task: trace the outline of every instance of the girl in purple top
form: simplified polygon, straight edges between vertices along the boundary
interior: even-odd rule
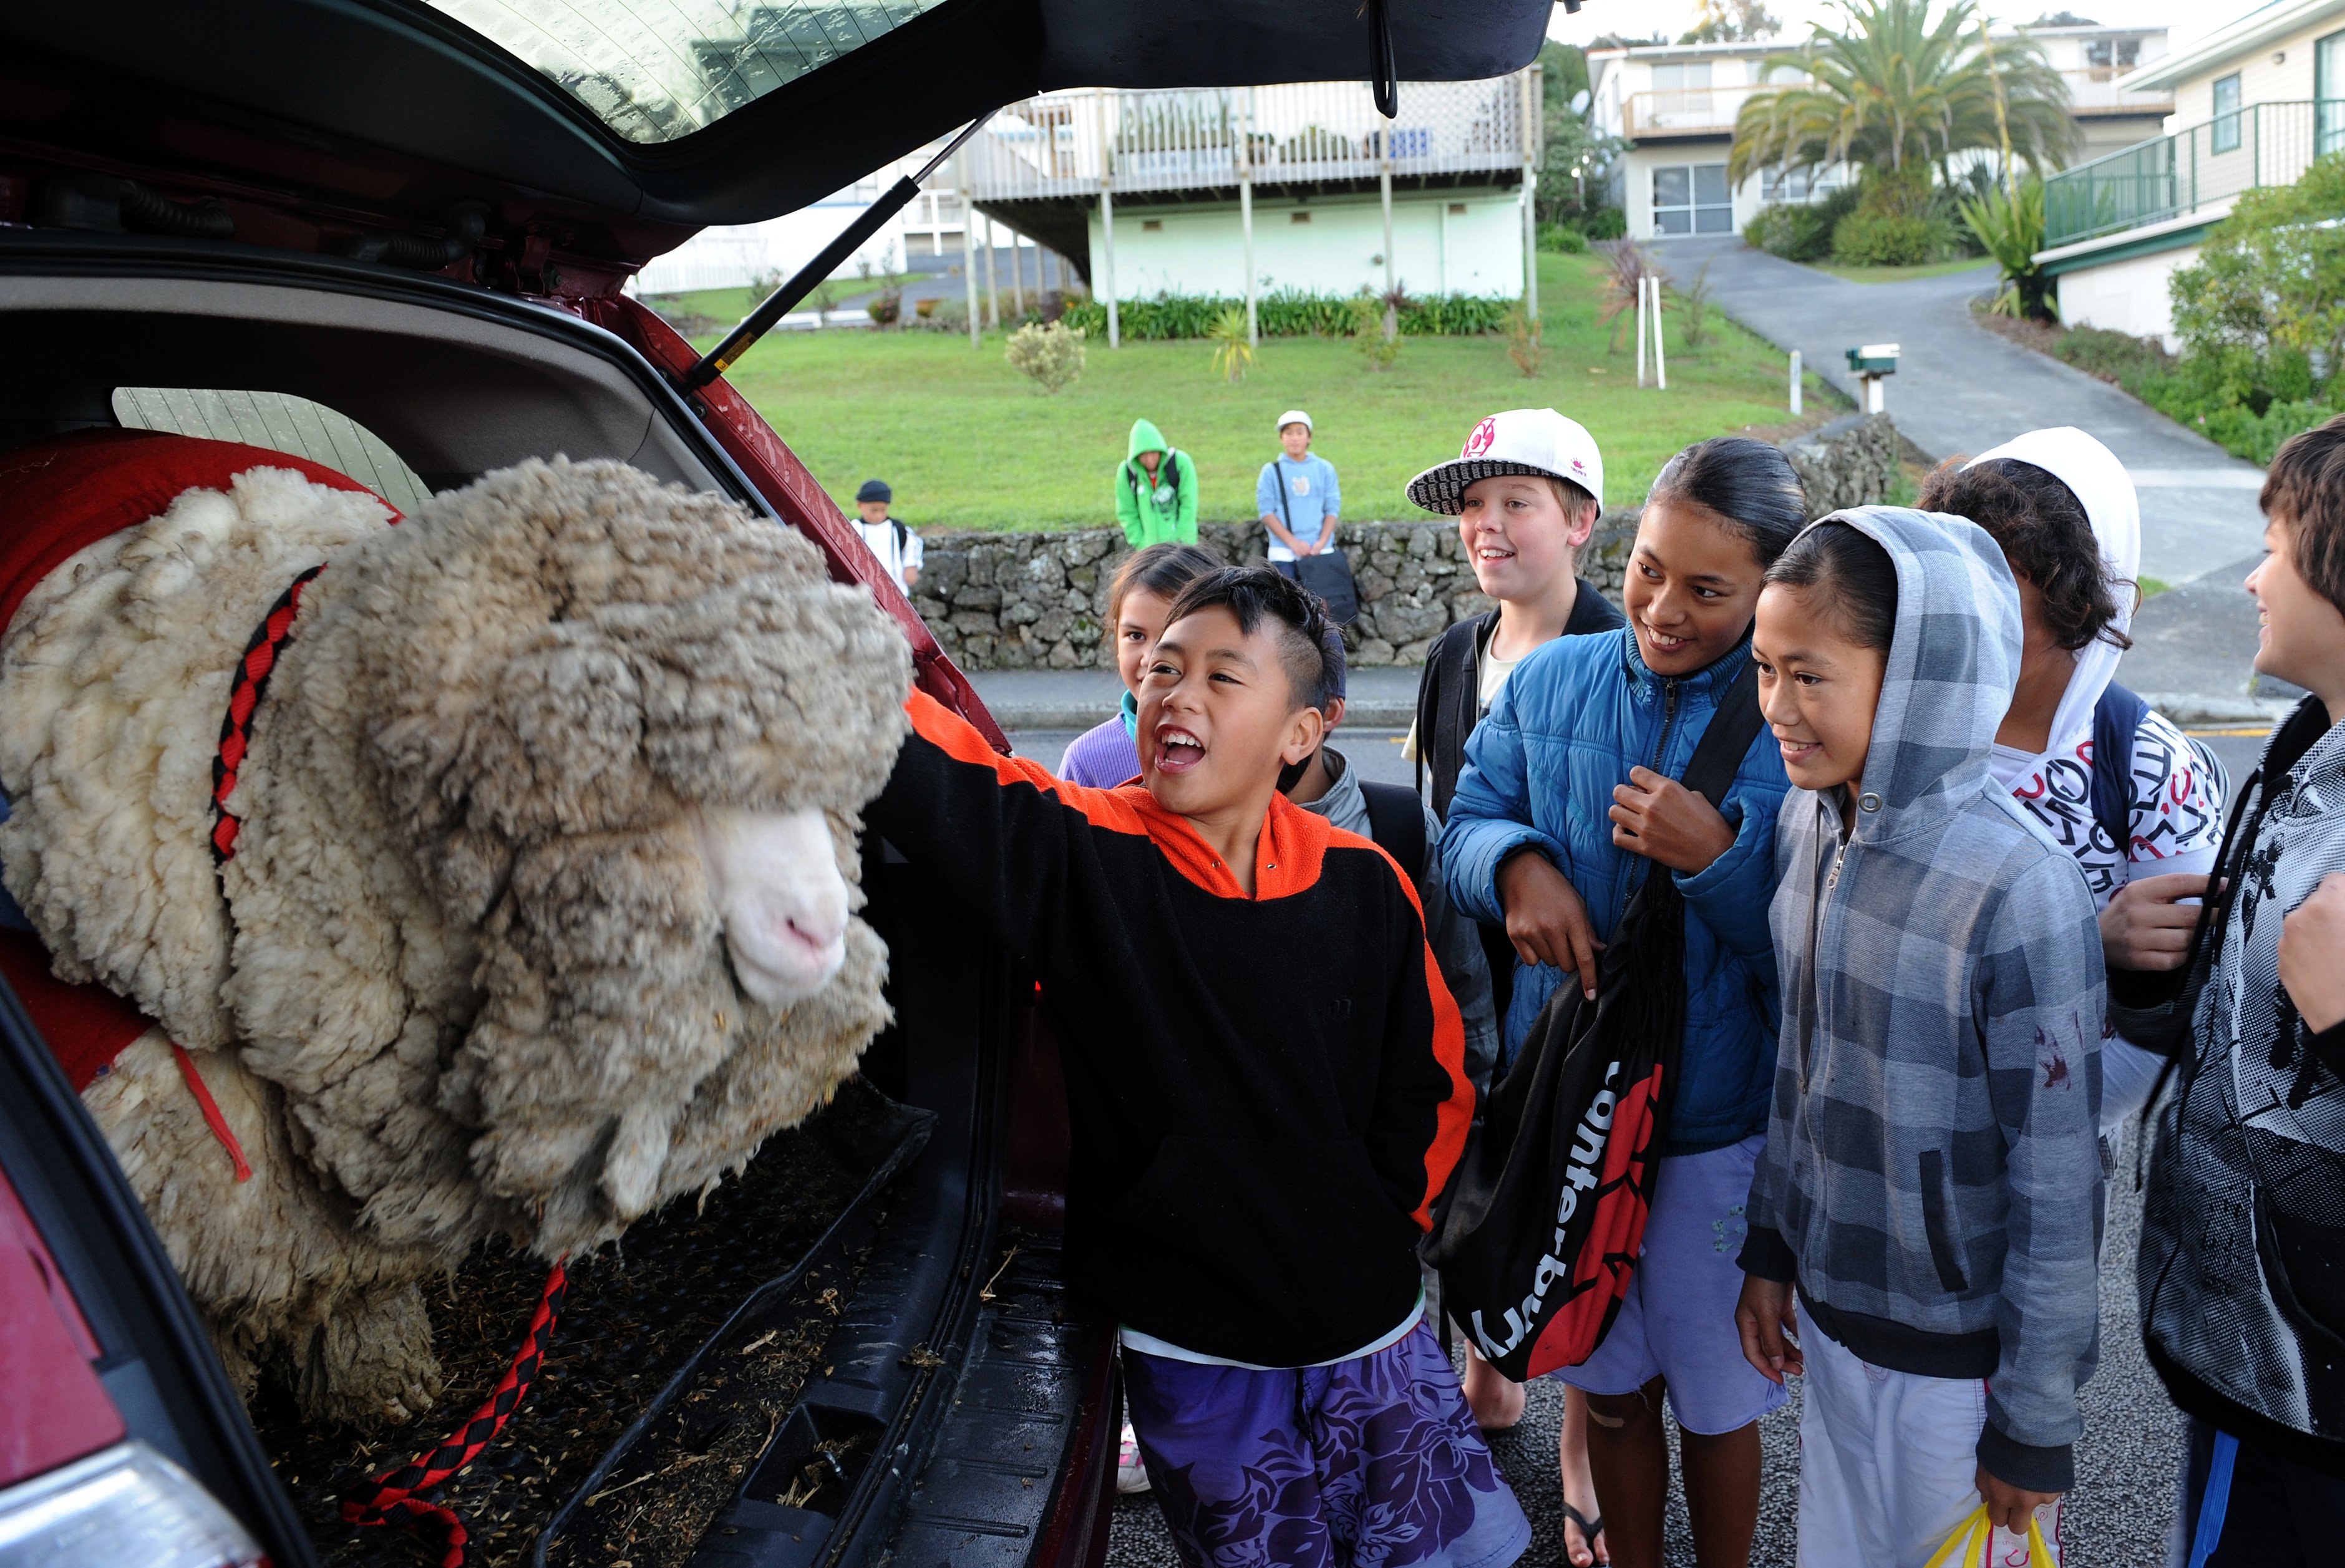
[[[1111,582],[1107,622],[1114,642],[1118,669],[1126,689],[1119,713],[1071,743],[1057,772],[1069,784],[1111,789],[1135,779],[1141,773],[1133,733],[1136,723],[1136,693],[1146,652],[1162,630],[1171,605],[1191,581],[1219,570],[1227,564],[1213,552],[1198,546],[1164,542],[1138,551],[1124,561]]]

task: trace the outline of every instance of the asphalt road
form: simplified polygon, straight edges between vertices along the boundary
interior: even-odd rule
[[[1853,397],[1844,350],[1873,342],[1895,342],[1903,349],[1896,374],[1887,383],[1885,403],[1901,433],[1932,460],[1982,451],[2029,429],[2064,425],[2081,427],[2110,446],[2135,481],[2142,503],[2143,572],[2170,583],[2185,582],[2258,551],[2262,521],[2256,503],[2262,473],[2106,383],[1983,329],[1972,318],[1968,302],[1995,284],[1994,266],[1936,277],[1887,283],[1856,283],[1748,248],[1736,237],[1703,237],[1656,242],[1654,255],[1681,287],[1707,262],[1713,300],[1728,314],[1783,349],[1801,349],[1806,366]]]
[[[2078,1484],[2062,1522],[2066,1568],[2142,1568],[2166,1562],[2174,1517],[2183,1424],[2145,1361],[2137,1336],[2133,1273],[2140,1216],[2132,1140],[2127,1138],[2110,1184],[2107,1236],[2101,1274],[2101,1363],[2082,1394],[2086,1434],[2078,1449]],[[1534,1541],[1525,1563],[1563,1563],[1556,1445],[1563,1405],[1559,1384],[1535,1382],[1521,1425],[1493,1439],[1493,1452],[1534,1524]],[[1799,1402],[1796,1399],[1761,1422],[1764,1502],[1751,1563],[1790,1568],[1795,1559]],[[1118,1499],[1108,1562],[1111,1568],[1178,1568],[1154,1499],[1143,1494]],[[1369,777],[1407,783],[1412,770],[1400,757],[1400,731],[1345,731],[1340,739],[1347,756]],[[2263,737],[2250,730],[2198,731],[2238,782],[2253,767]],[[1016,751],[1053,766],[1076,732],[1018,732],[1011,736]],[[1693,1559],[1681,1492],[1672,1490],[1668,1562],[1690,1566]]]

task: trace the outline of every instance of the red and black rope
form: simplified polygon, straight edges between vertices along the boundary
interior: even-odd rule
[[[344,1522],[357,1526],[412,1525],[426,1520],[439,1522],[446,1535],[441,1568],[462,1568],[470,1534],[455,1511],[425,1496],[467,1467],[496,1438],[536,1381],[552,1340],[566,1291],[566,1265],[558,1260],[551,1270],[520,1346],[489,1398],[455,1433],[405,1465],[373,1478],[363,1490],[346,1498],[340,1508]],[[228,807],[249,749],[250,725],[299,612],[303,589],[326,569],[323,563],[300,573],[268,611],[238,666],[214,763],[212,845],[217,863],[226,863],[234,854],[242,820]],[[213,1117],[208,1096],[191,1075],[190,1082]],[[183,1070],[193,1071],[182,1054]]]
[[[304,588],[326,568],[324,562],[299,574],[272,606],[255,632],[238,667],[214,764],[212,847],[217,862],[232,857],[241,821],[226,804],[237,786],[239,772],[249,750],[250,720],[264,694],[282,645],[289,638]]]
[[[442,1568],[462,1568],[469,1533],[453,1510],[419,1495],[432,1491],[467,1467],[500,1432],[537,1377],[552,1340],[566,1290],[565,1264],[557,1260],[550,1273],[525,1334],[508,1368],[484,1403],[453,1435],[405,1465],[373,1478],[365,1494],[352,1493],[341,1505],[341,1518],[352,1525],[413,1524],[427,1519],[440,1522],[446,1532],[447,1548],[441,1561]]]

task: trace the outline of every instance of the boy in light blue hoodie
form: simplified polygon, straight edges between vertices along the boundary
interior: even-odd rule
[[[1297,575],[1295,562],[1300,556],[1321,554],[1335,548],[1341,501],[1339,482],[1334,465],[1309,450],[1315,431],[1307,411],[1294,409],[1281,415],[1278,428],[1283,455],[1265,464],[1257,481],[1257,510],[1270,540],[1266,554],[1274,568],[1291,579]]]

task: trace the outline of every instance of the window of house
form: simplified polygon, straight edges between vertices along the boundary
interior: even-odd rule
[[[371,431],[329,407],[304,399],[270,391],[141,388],[116,388],[112,397],[113,410],[121,426],[239,443],[304,458],[334,470],[371,489],[403,513],[411,512],[431,496],[431,490],[398,454]]]
[[[2338,32],[2319,39],[2314,46],[2316,137],[2316,155],[2324,155],[2345,148],[2345,32]]]
[[[2101,38],[2087,41],[2084,48],[2086,66],[2097,75],[2112,75],[2133,69],[2138,64],[2140,40],[2137,38]]]
[[[1660,166],[1652,169],[1652,198],[1654,230],[1659,235],[1730,233],[1733,231],[1732,212],[1725,163]]]
[[[1790,170],[1764,170],[1761,178],[1761,199],[1766,202],[1805,202],[1816,196],[1839,187],[1844,181],[1837,172],[1804,167]]]
[[[2241,77],[2235,73],[2214,82],[2212,89],[2213,119],[2210,125],[2209,148],[2217,154],[2237,151],[2241,144],[2240,109],[2241,104]]]
[[[1657,65],[1652,67],[1652,113],[1657,116],[1688,116],[1706,118],[1711,106],[1712,66],[1711,61]]]

